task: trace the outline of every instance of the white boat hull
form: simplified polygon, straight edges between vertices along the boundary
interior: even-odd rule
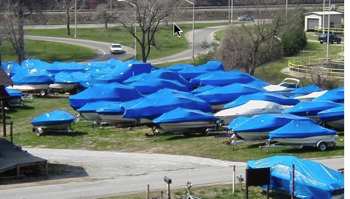
[[[49,87],[50,89],[59,90],[71,90],[77,87],[79,85],[74,83],[73,83],[71,84],[50,84]]]
[[[52,125],[46,125],[34,126],[33,128],[33,132],[35,132],[39,135],[40,135],[44,133],[66,133],[71,132],[70,126],[71,124],[71,122],[67,123],[64,123]]]
[[[32,92],[45,90],[49,88],[49,85],[47,84],[40,84],[36,85],[14,85],[13,87],[9,87],[11,88],[19,90],[23,92]]]
[[[270,132],[238,132],[234,133],[236,134],[241,138],[242,138],[243,140],[252,141],[264,140],[268,138],[268,133]]]
[[[297,145],[308,146],[312,146],[316,147],[318,143],[322,142],[331,143],[336,143],[336,135],[328,135],[324,136],[315,136],[303,138],[277,138],[272,140],[275,141],[280,144],[291,145]]]
[[[200,121],[198,122],[190,122],[172,123],[164,123],[159,125],[162,131],[165,132],[178,132],[197,129],[202,129],[213,128],[217,125],[215,123],[211,122],[204,121]]]
[[[224,104],[221,104],[217,105],[212,105],[211,108],[214,112],[216,112],[220,111],[224,109]]]
[[[81,113],[80,113],[83,118],[90,121],[96,121],[100,120],[100,119],[99,115],[95,112],[83,112]]]

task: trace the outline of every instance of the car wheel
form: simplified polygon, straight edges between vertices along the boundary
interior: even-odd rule
[[[324,151],[327,150],[327,144],[324,142],[322,142],[318,144],[318,148],[320,151]]]
[[[320,44],[323,44],[323,41],[320,41]]]

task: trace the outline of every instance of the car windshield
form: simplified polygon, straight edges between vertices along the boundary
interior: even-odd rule
[[[114,44],[113,43],[112,48],[120,48],[122,46],[118,44]]]

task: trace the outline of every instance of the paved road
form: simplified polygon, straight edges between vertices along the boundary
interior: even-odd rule
[[[123,46],[123,47],[126,52],[126,53],[118,55],[112,55],[109,51],[109,49],[111,45],[111,43],[88,40],[82,39],[77,39],[58,37],[39,36],[35,36],[27,35],[24,37],[27,39],[41,41],[45,41],[62,43],[80,46],[92,49],[96,51],[98,56],[97,55],[96,59],[106,59],[114,57],[120,59],[124,60],[129,59],[133,57],[135,53],[134,49],[130,48],[131,47]]]
[[[196,57],[201,54],[203,54],[207,53],[209,49],[205,49],[200,46],[204,42],[208,42],[206,43],[210,44],[215,41],[215,32],[224,28],[226,27],[224,26],[218,26],[216,27],[207,27],[209,28],[195,30],[195,40],[194,44],[195,50],[194,49],[195,57]],[[153,64],[158,64],[170,62],[174,62],[193,59],[192,58],[192,44],[193,46],[192,38],[193,32],[191,31],[185,34],[185,36],[189,44],[189,49],[186,50],[176,54],[158,59],[151,60],[149,61]]]
[[[96,151],[76,150],[42,149],[27,149],[30,153],[47,159],[51,162],[83,167],[88,176],[84,177],[61,179],[52,179],[47,181],[39,182],[0,186],[0,192],[1,198],[12,199],[54,199],[97,198],[144,191],[147,184],[150,184],[152,190],[164,189],[165,185],[162,179],[165,175],[172,178],[173,182],[172,186],[177,188],[183,187],[189,179],[194,185],[217,184],[230,182],[232,178],[232,165],[237,165],[237,174],[240,175],[244,173],[245,163],[224,161],[197,157],[154,154],[130,153]],[[322,162],[331,167],[336,169],[343,168],[344,163],[342,158],[322,160]],[[77,175],[80,175],[78,171]]]

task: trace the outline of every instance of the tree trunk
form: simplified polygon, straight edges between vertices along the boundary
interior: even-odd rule
[[[144,31],[142,34],[142,43],[141,48],[142,56],[142,60],[145,64],[147,62],[146,49],[147,48],[146,45],[145,38],[146,40],[145,36],[146,38],[146,34]]]
[[[66,5],[66,21],[67,31],[67,35],[70,36],[71,35],[70,26],[70,10],[69,5]]]
[[[25,58],[24,40],[24,18],[23,7],[22,7],[20,8],[19,9],[18,17],[19,15],[18,21],[19,19],[18,26],[18,46],[16,50],[17,55],[17,59],[18,63],[22,63],[22,62]]]
[[[108,20],[105,20],[104,26],[106,31],[108,28]]]

